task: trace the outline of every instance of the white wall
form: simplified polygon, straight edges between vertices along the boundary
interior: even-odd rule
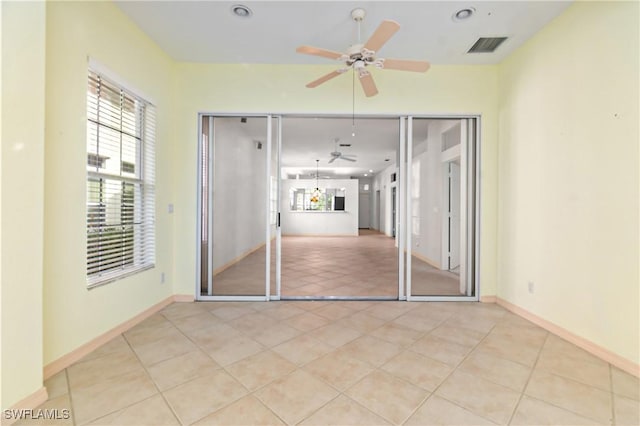
[[[374,201],[376,191],[380,190],[380,206],[374,205],[375,210],[380,216],[379,222],[382,227],[378,230],[388,236],[392,236],[392,206],[391,187],[396,185],[398,182],[391,183],[391,173],[397,173],[397,166],[394,164],[390,164],[387,168],[375,175],[372,182],[372,191],[374,195]],[[399,189],[397,195],[399,198]]]
[[[443,268],[447,266],[442,264],[443,242],[443,223],[447,210],[447,205],[444,192],[446,163],[442,162],[442,146],[443,134],[461,121],[457,120],[429,120],[428,135],[425,141],[416,140],[414,146],[414,164],[419,163],[420,176],[419,181],[419,197],[413,202],[418,202],[419,208],[416,212],[419,219],[419,234],[413,229],[412,251],[427,260],[432,264]]]
[[[599,345],[636,365],[640,362],[639,191],[639,100],[640,12],[638,2],[576,2],[500,65],[499,231],[499,297]],[[528,291],[528,281],[534,282],[534,293]]]
[[[313,179],[284,179],[281,185],[281,226],[283,235],[333,235],[358,236],[358,179],[323,179],[317,182]],[[290,210],[290,190],[297,188],[317,188],[321,189],[332,188],[345,188],[345,210],[332,212],[295,212]]]
[[[266,140],[267,122],[265,118],[247,118],[264,124],[265,137],[261,149],[257,149],[254,140],[247,135],[247,124],[241,123],[239,117],[214,119],[214,167],[213,256],[214,270],[265,244],[265,220],[266,208],[265,194],[267,182],[266,177]]]

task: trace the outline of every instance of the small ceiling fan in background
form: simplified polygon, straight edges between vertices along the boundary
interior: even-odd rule
[[[346,72],[351,68],[358,75],[360,82],[367,97],[375,96],[378,91],[372,76],[366,67],[373,66],[379,69],[387,69],[418,72],[426,72],[430,66],[429,62],[399,59],[385,59],[376,56],[381,47],[399,30],[400,25],[392,20],[384,20],[364,44],[360,40],[360,25],[365,15],[364,9],[358,8],[351,11],[351,17],[358,25],[358,43],[349,47],[346,53],[338,52],[310,46],[300,46],[295,50],[299,53],[324,57],[344,62],[344,67],[325,75],[305,86],[309,88],[314,88]]]
[[[354,162],[356,161],[355,156],[356,158],[356,155],[344,154],[342,152],[338,151],[338,146],[339,138],[334,138],[335,147],[334,151],[330,153],[331,159],[327,163],[331,163],[338,159],[346,160],[347,161]]]

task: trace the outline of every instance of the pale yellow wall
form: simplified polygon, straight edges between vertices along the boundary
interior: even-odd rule
[[[342,76],[316,89],[306,89],[305,84],[333,70],[334,66],[210,64],[177,64],[177,111],[175,118],[176,141],[174,153],[176,172],[174,180],[177,208],[175,218],[175,253],[176,276],[182,278],[174,285],[178,294],[193,294],[196,281],[196,254],[197,116],[198,112],[231,113],[329,113],[352,114],[352,81],[349,75]],[[481,187],[483,199],[481,209],[481,295],[495,295],[496,269],[497,141],[497,66],[434,66],[426,75],[388,71],[374,73],[381,95],[366,99],[357,86],[356,113],[417,114],[482,114],[482,166]]]
[[[1,266],[2,278],[1,334],[2,408],[7,408],[36,391],[42,386],[42,293],[44,157],[45,141],[44,117],[45,113],[45,4],[35,2],[23,3],[1,2],[2,60],[2,106],[1,203],[5,208],[2,212]]]
[[[172,260],[173,218],[167,211],[167,204],[172,201],[172,96],[173,62],[111,2],[47,2],[46,152],[45,172],[44,299],[44,361],[45,365],[130,318],[172,294],[173,268]],[[85,261],[86,251],[85,199],[86,155],[86,97],[88,56],[94,58],[154,101],[157,109],[156,148],[156,268],[91,290],[87,290]],[[166,272],[166,284],[160,284],[160,272]]]
[[[500,65],[499,230],[498,296],[634,362],[639,363],[639,170],[639,32],[639,2],[598,2],[575,4]],[[535,282],[535,293],[527,292],[527,281]]]

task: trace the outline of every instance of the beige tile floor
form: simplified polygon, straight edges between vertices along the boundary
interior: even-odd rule
[[[398,257],[394,239],[376,231],[360,230],[360,235],[356,237],[310,237],[286,236],[282,238],[282,268],[281,293],[283,297],[300,296],[383,297],[398,298]],[[214,276],[213,295],[264,295],[265,249],[253,253],[227,269]],[[413,295],[459,295],[459,275],[436,269],[417,258],[412,257]],[[275,271],[275,256],[270,270]],[[275,253],[275,244],[272,244],[272,253]],[[272,274],[272,284],[276,276]],[[272,285],[272,294],[276,293]]]
[[[639,380],[494,304],[339,301],[282,301],[278,302],[232,302],[174,303],[88,355],[83,359],[46,381],[50,399],[41,408],[68,408],[73,414],[67,425],[266,425],[289,424],[316,425],[485,425],[498,424],[527,425],[639,425]]]

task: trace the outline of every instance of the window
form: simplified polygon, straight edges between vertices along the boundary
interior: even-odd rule
[[[155,155],[154,149],[155,129],[155,111],[152,105],[99,74],[89,70],[87,102],[87,282],[89,287],[112,281],[154,266],[155,258]]]
[[[324,189],[314,188],[292,188],[290,191],[290,209],[293,211],[335,211],[344,210],[345,188],[328,188]]]

